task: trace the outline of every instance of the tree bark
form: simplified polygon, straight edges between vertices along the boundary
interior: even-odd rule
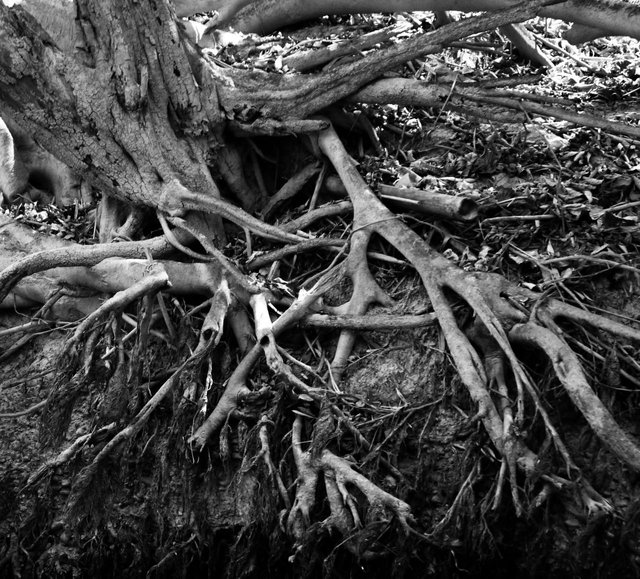
[[[205,162],[211,146],[217,145],[215,134],[222,122],[213,89],[191,66],[172,10],[167,2],[154,3],[152,7],[123,1],[105,2],[78,1],[79,21],[84,31],[87,62],[65,53],[50,43],[35,19],[19,7],[9,8],[0,3],[0,31],[3,41],[0,51],[0,97],[5,115],[77,172],[87,175],[101,190],[135,205],[159,206],[161,185],[179,176],[184,186],[213,195],[219,195]]]
[[[255,0],[251,2],[244,1],[244,6],[235,13],[226,8],[216,24],[220,27],[229,26],[244,32],[268,33],[278,28],[327,14],[343,14],[416,11],[460,11],[465,12],[488,11],[500,11],[517,5],[517,0],[396,0],[389,2],[382,0],[325,0],[321,2],[306,2],[302,0]],[[626,35],[640,39],[640,11],[637,4],[615,0],[572,0],[552,5],[542,9],[539,15],[576,23],[580,25],[579,31],[568,37],[573,41],[594,38],[595,30],[599,31],[598,35]],[[590,36],[581,36],[588,27]],[[242,2],[231,2],[235,6],[239,6]],[[219,4],[212,1],[211,6]]]

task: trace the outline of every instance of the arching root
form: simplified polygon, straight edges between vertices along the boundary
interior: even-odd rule
[[[623,432],[590,389],[577,359],[561,337],[542,327],[543,320],[530,320],[521,308],[515,308],[509,300],[534,305],[539,296],[515,287],[498,276],[490,274],[469,274],[460,270],[428,246],[426,242],[406,226],[378,200],[360,176],[335,131],[331,127],[319,134],[319,147],[331,161],[343,182],[354,206],[354,237],[351,250],[361,269],[368,239],[376,232],[404,255],[415,267],[423,282],[461,378],[479,409],[478,413],[493,443],[506,459],[508,465],[517,465],[527,473],[533,473],[537,460],[535,452],[525,446],[524,442],[510,434],[513,421],[518,428],[522,419],[522,407],[525,393],[533,399],[539,411],[543,411],[544,422],[568,468],[574,468],[574,464],[539,401],[537,391],[512,349],[511,340],[525,340],[538,346],[549,356],[555,371],[576,405],[599,437],[622,461],[635,470],[640,470],[640,450],[636,442]],[[490,392],[490,382],[479,354],[458,326],[444,290],[453,292],[473,309],[477,320],[511,369],[516,393],[516,405],[519,409],[514,419],[510,409],[512,396],[502,382],[498,384],[502,399],[498,407]],[[557,303],[551,301],[548,318],[561,315],[590,323],[629,338],[640,339],[640,332],[612,322],[564,308],[560,312]],[[344,349],[339,352],[341,360],[349,353]],[[352,273],[355,291],[357,277]],[[495,383],[496,374],[489,378]]]

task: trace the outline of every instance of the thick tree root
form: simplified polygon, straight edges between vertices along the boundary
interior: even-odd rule
[[[510,341],[529,341],[541,347],[550,358],[561,381],[600,439],[631,468],[640,470],[638,446],[620,428],[588,386],[577,359],[560,338],[539,324],[544,322],[539,314],[537,322],[530,321],[522,311],[512,306],[509,301],[534,304],[539,296],[508,283],[497,275],[464,273],[435,252],[379,202],[361,178],[332,128],[320,133],[319,146],[334,165],[345,185],[354,207],[354,228],[349,256],[339,275],[349,274],[353,282],[353,297],[337,313],[358,318],[375,302],[390,304],[390,300],[375,281],[367,265],[367,247],[372,234],[378,233],[399,250],[416,268],[425,286],[461,377],[479,408],[478,414],[497,449],[502,453],[504,461],[493,503],[499,504],[503,483],[507,474],[517,514],[523,514],[516,477],[518,467],[528,474],[536,472],[538,461],[536,453],[527,447],[518,432],[524,419],[525,397],[531,397],[551,438],[570,471],[576,468],[529,378],[511,348]],[[313,456],[296,445],[301,427],[299,419],[294,427],[294,450],[299,477],[296,499],[288,518],[288,531],[298,539],[307,527],[319,477],[323,474],[326,494],[332,513],[326,523],[343,533],[359,524],[358,511],[343,483],[345,479],[374,501],[378,491],[370,488],[371,483],[326,449]],[[202,449],[209,438],[226,423],[228,417],[242,405],[243,398],[251,395],[247,378],[264,350],[275,373],[287,373],[273,347],[275,336],[305,312],[335,280],[330,281],[324,281],[310,292],[301,296],[288,311],[272,325],[259,326],[256,330],[259,340],[235,370],[214,410],[189,441],[195,449]],[[478,347],[487,364],[486,371],[480,356],[457,325],[444,292],[451,289],[474,310],[489,347]],[[536,310],[545,314],[551,327],[555,317],[576,318],[633,339],[640,338],[639,333],[628,327],[551,302]],[[341,334],[334,359],[334,379],[340,376],[355,341],[355,332],[349,330]],[[408,511],[394,503],[390,506],[384,493],[379,499],[406,523]],[[504,372],[504,363],[509,364],[515,381],[515,402]],[[495,388],[501,396],[497,405],[490,393]],[[256,319],[265,319],[256,311]]]
[[[331,161],[345,185],[354,206],[354,241],[352,251],[362,263],[363,249],[357,238],[368,239],[374,233],[378,233],[399,250],[416,268],[423,282],[462,380],[479,407],[479,414],[495,446],[528,473],[535,467],[535,454],[520,441],[511,442],[505,429],[505,415],[497,409],[489,393],[486,374],[479,356],[457,325],[443,289],[452,290],[471,307],[510,364],[520,401],[524,390],[537,401],[536,389],[512,350],[507,332],[514,324],[523,324],[527,322],[522,312],[514,308],[501,296],[507,294],[493,276],[468,275],[436,253],[420,238],[397,219],[375,196],[359,175],[333,128],[320,133],[319,146]],[[605,419],[606,415],[602,403],[590,410],[594,400],[584,400],[586,380],[576,359],[569,356],[568,347],[560,338],[549,339],[553,334],[545,333],[546,338],[535,338],[551,359],[560,378],[576,399],[579,408],[590,422],[596,433],[618,457],[636,471],[640,468],[640,447],[622,432],[613,419]],[[559,438],[547,416],[544,423],[558,444]],[[639,340],[640,332],[628,329],[624,333]],[[569,466],[573,465],[564,447],[559,447]],[[529,335],[531,340],[540,333],[531,330]],[[340,350],[340,360],[344,359],[346,350]],[[348,333],[344,343],[353,343]],[[376,294],[373,288],[366,299]]]
[[[258,235],[268,239],[287,242],[298,242],[302,239],[293,234],[281,230],[277,227],[263,222],[230,203],[206,194],[193,192],[182,185],[176,179],[162,186],[160,208],[172,216],[182,217],[189,210],[206,212],[218,215],[242,227],[249,229]]]
[[[554,371],[574,403],[578,408],[600,440],[617,456],[636,471],[640,471],[640,451],[635,441],[625,433],[589,385],[576,355],[561,337],[535,323],[529,322],[525,324],[517,324],[510,330],[509,337],[514,341],[532,345],[538,347],[547,355],[553,366]]]
[[[100,304],[99,294],[113,294],[128,290],[145,279],[149,255],[160,262],[168,278],[167,290],[174,294],[211,296],[226,278],[233,292],[240,301],[247,302],[250,295],[260,290],[224,258],[220,260],[215,257],[208,263],[186,263],[165,259],[176,251],[165,235],[147,240],[83,246],[42,235],[5,216],[0,216],[0,269],[0,294],[6,296],[0,307],[7,308],[44,304],[49,309],[53,308],[52,318],[71,321],[92,313]],[[172,233],[181,246],[193,239],[192,235],[178,229]],[[83,288],[73,292],[67,288]],[[210,242],[205,241],[208,250]]]
[[[365,55],[362,59],[339,66],[327,73],[314,75],[311,82],[310,75],[280,76],[275,80],[271,75],[263,75],[254,70],[249,74],[238,69],[232,69],[233,84],[219,85],[219,97],[221,105],[229,111],[239,107],[260,110],[262,115],[282,119],[306,117],[334,104],[337,100],[348,97],[370,82],[378,79],[383,71],[393,69],[413,59],[439,52],[445,44],[473,34],[485,31],[510,23],[535,17],[542,6],[543,2],[531,2],[499,12],[458,21],[434,31],[417,35],[401,43]],[[296,107],[290,107],[294,101]]]
[[[299,0],[278,1],[274,0],[235,1],[229,3],[223,12],[223,17],[216,21],[216,26],[230,26],[237,30],[248,32],[255,31],[263,34],[280,27],[328,13],[343,14],[382,12],[389,10],[389,4],[381,0],[334,0],[329,7],[324,3],[306,3]],[[576,30],[567,37],[572,42],[582,42],[605,35],[627,35],[639,38],[639,17],[634,4],[618,1],[588,0],[590,1],[571,0],[564,2],[554,3],[542,8],[540,15],[577,23]],[[394,11],[431,10],[437,11],[448,10],[459,10],[473,12],[486,10],[504,11],[515,4],[515,0],[477,0],[453,3],[449,0],[397,0],[393,5]]]
[[[598,128],[609,132],[635,138],[640,138],[640,129],[633,125],[607,119],[602,116],[577,111],[552,103],[537,103],[531,101],[541,97],[523,92],[511,92],[482,88],[461,83],[450,84],[442,83],[426,83],[415,79],[399,78],[388,78],[375,81],[348,98],[349,102],[386,104],[394,103],[406,106],[416,106],[442,108],[444,102],[448,109],[484,120],[490,118],[509,123],[520,123],[529,121],[522,113],[536,117],[540,116],[567,121],[578,126]],[[508,113],[503,109],[511,109],[514,113]],[[468,101],[482,105],[476,107]]]
[[[343,313],[349,315],[364,315],[372,304],[377,303],[390,307],[393,303],[377,283],[369,270],[366,252],[372,232],[365,229],[360,230],[355,229],[351,239],[351,248],[347,261],[347,270],[352,280],[353,286],[352,296],[348,303],[344,305],[338,313]],[[332,363],[333,379],[339,382],[346,367],[348,357],[351,353],[355,342],[356,336],[355,331],[345,330],[341,332]]]

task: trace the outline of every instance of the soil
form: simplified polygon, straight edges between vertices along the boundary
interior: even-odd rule
[[[638,476],[627,471],[601,446],[566,399],[552,384],[550,411],[574,458],[607,507],[589,502],[578,489],[566,488],[537,508],[532,495],[525,516],[516,518],[507,492],[496,509],[492,504],[500,459],[490,450],[481,424],[474,420],[474,407],[450,365],[435,327],[420,330],[365,333],[354,352],[341,396],[348,398],[350,407],[362,417],[362,432],[372,440],[385,441],[359,468],[381,487],[410,503],[418,529],[431,530],[401,542],[390,540],[396,555],[382,553],[373,561],[357,561],[312,526],[308,553],[293,556],[278,521],[282,514],[274,483],[257,459],[252,433],[235,422],[223,433],[228,449],[211,447],[206,458],[195,459],[186,449],[179,400],[174,399],[124,451],[93,482],[87,496],[69,513],[72,484],[83,464],[82,458],[53,470],[36,489],[23,490],[27,479],[48,459],[95,426],[96,384],[90,384],[76,405],[65,436],[53,447],[42,446],[42,412],[0,421],[1,534],[4,538],[3,576],[16,564],[24,577],[101,577],[338,576],[346,576],[503,577],[632,577],[638,564]],[[59,331],[42,334],[5,364],[2,385],[3,412],[25,409],[46,398],[54,389],[65,332]],[[637,394],[609,395],[608,402],[627,430],[638,437]],[[289,440],[277,443],[277,430],[286,431],[285,424],[275,426],[274,448],[283,476],[296,480],[287,459]],[[621,289],[603,294],[608,302],[637,303],[637,296]],[[388,456],[403,476],[398,479],[378,463],[381,456]],[[24,317],[4,314],[2,327],[12,327]],[[344,453],[354,452],[347,441],[340,442]],[[5,349],[14,339],[10,337],[3,340]]]

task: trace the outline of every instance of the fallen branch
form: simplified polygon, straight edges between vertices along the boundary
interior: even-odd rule
[[[380,184],[378,188],[382,200],[398,204],[402,207],[423,213],[440,217],[465,221],[471,221],[477,218],[478,210],[476,203],[468,197],[448,195],[409,187],[403,188]]]
[[[391,331],[424,327],[437,323],[437,317],[431,313],[419,315],[387,314],[370,314],[364,315],[354,315],[310,314],[301,319],[298,325],[304,328],[325,328],[359,330]]]

